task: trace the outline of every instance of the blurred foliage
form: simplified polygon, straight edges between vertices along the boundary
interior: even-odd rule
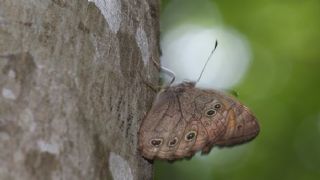
[[[244,0],[240,1],[222,0],[211,1],[207,0],[162,0],[162,32],[186,21],[203,24],[213,21],[235,29],[246,37],[251,47],[253,55],[251,66],[244,79],[236,88],[240,94],[238,98],[253,110],[258,118],[261,126],[260,136],[248,144],[228,149],[214,149],[209,156],[199,156],[186,160],[171,163],[156,161],[155,171],[156,179],[160,180],[165,179],[220,179],[230,180],[267,179],[295,180],[300,179],[319,179],[320,175],[320,52],[319,44],[320,40],[320,0],[258,0]],[[208,19],[204,13],[211,10],[203,7],[201,3],[212,6],[219,11],[220,16],[216,20]],[[174,9],[189,7],[188,13],[177,16],[173,16],[174,11],[164,11],[170,3],[175,3]]]

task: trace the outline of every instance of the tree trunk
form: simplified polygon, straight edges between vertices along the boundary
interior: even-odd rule
[[[0,157],[0,180],[23,179],[39,179],[43,180],[52,179],[67,180],[116,179],[152,179],[152,165],[142,158],[137,149],[137,134],[141,121],[151,105],[155,93],[144,84],[142,77],[150,82],[157,83],[158,72],[151,59],[158,61],[159,9],[159,4],[157,0],[21,0],[0,0]]]

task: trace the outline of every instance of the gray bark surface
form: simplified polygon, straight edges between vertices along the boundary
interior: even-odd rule
[[[152,165],[141,157],[137,149],[137,135],[142,119],[150,107],[155,94],[144,84],[142,77],[151,82],[156,83],[158,79],[158,72],[151,59],[158,61],[159,53],[158,41],[159,29],[159,5],[157,0],[6,0],[0,0],[0,180],[61,179],[65,180],[118,179],[131,180],[152,179]]]

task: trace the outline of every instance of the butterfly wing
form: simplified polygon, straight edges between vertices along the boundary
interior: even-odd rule
[[[228,147],[248,142],[253,139],[259,134],[260,128],[256,118],[255,117],[250,111],[248,108],[241,104],[237,104],[234,108],[230,109],[230,113],[228,114],[232,117],[230,117],[227,125],[227,130],[225,134],[214,144],[220,147],[224,147],[228,146]]]
[[[167,159],[174,158],[173,153],[176,147],[175,145],[179,143],[177,139],[173,146],[168,146],[169,141],[172,143],[175,136],[180,136],[181,132],[183,132],[186,125],[185,121],[183,121],[178,101],[176,97],[176,93],[169,88],[159,93],[152,106],[150,110],[142,123],[141,127],[139,131],[139,148],[145,158],[150,159],[156,159],[154,158],[163,159]]]
[[[139,133],[139,148],[143,156],[149,159],[162,159],[173,160],[192,156],[196,152],[200,150],[204,153],[208,153],[213,146],[230,146],[246,142],[254,138],[259,133],[259,127],[255,118],[249,110],[233,98],[218,91],[212,90],[204,90],[196,88],[190,83],[184,83],[169,88],[159,93],[151,109],[148,113],[141,126]]]
[[[206,132],[199,120],[200,118],[199,114],[195,110],[194,104],[190,103],[195,92],[188,88],[194,89],[193,86],[185,86],[181,84],[181,85],[170,87],[158,95],[152,107],[143,122],[139,134],[139,146],[143,156],[149,159],[165,159],[169,160],[182,158],[191,156],[205,145],[208,139]]]

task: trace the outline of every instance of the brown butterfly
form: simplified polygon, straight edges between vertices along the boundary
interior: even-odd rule
[[[151,160],[156,159],[174,160],[183,158],[192,157],[196,152],[201,150],[203,154],[207,154],[215,146],[222,147],[231,146],[248,142],[257,136],[259,132],[259,125],[256,119],[250,110],[233,97],[216,90],[210,90],[200,89],[195,87],[196,82],[185,82],[174,86],[170,86],[159,92],[150,110],[143,121],[139,131],[139,149],[144,157]],[[209,59],[217,46],[217,42],[214,50],[210,53]]]

